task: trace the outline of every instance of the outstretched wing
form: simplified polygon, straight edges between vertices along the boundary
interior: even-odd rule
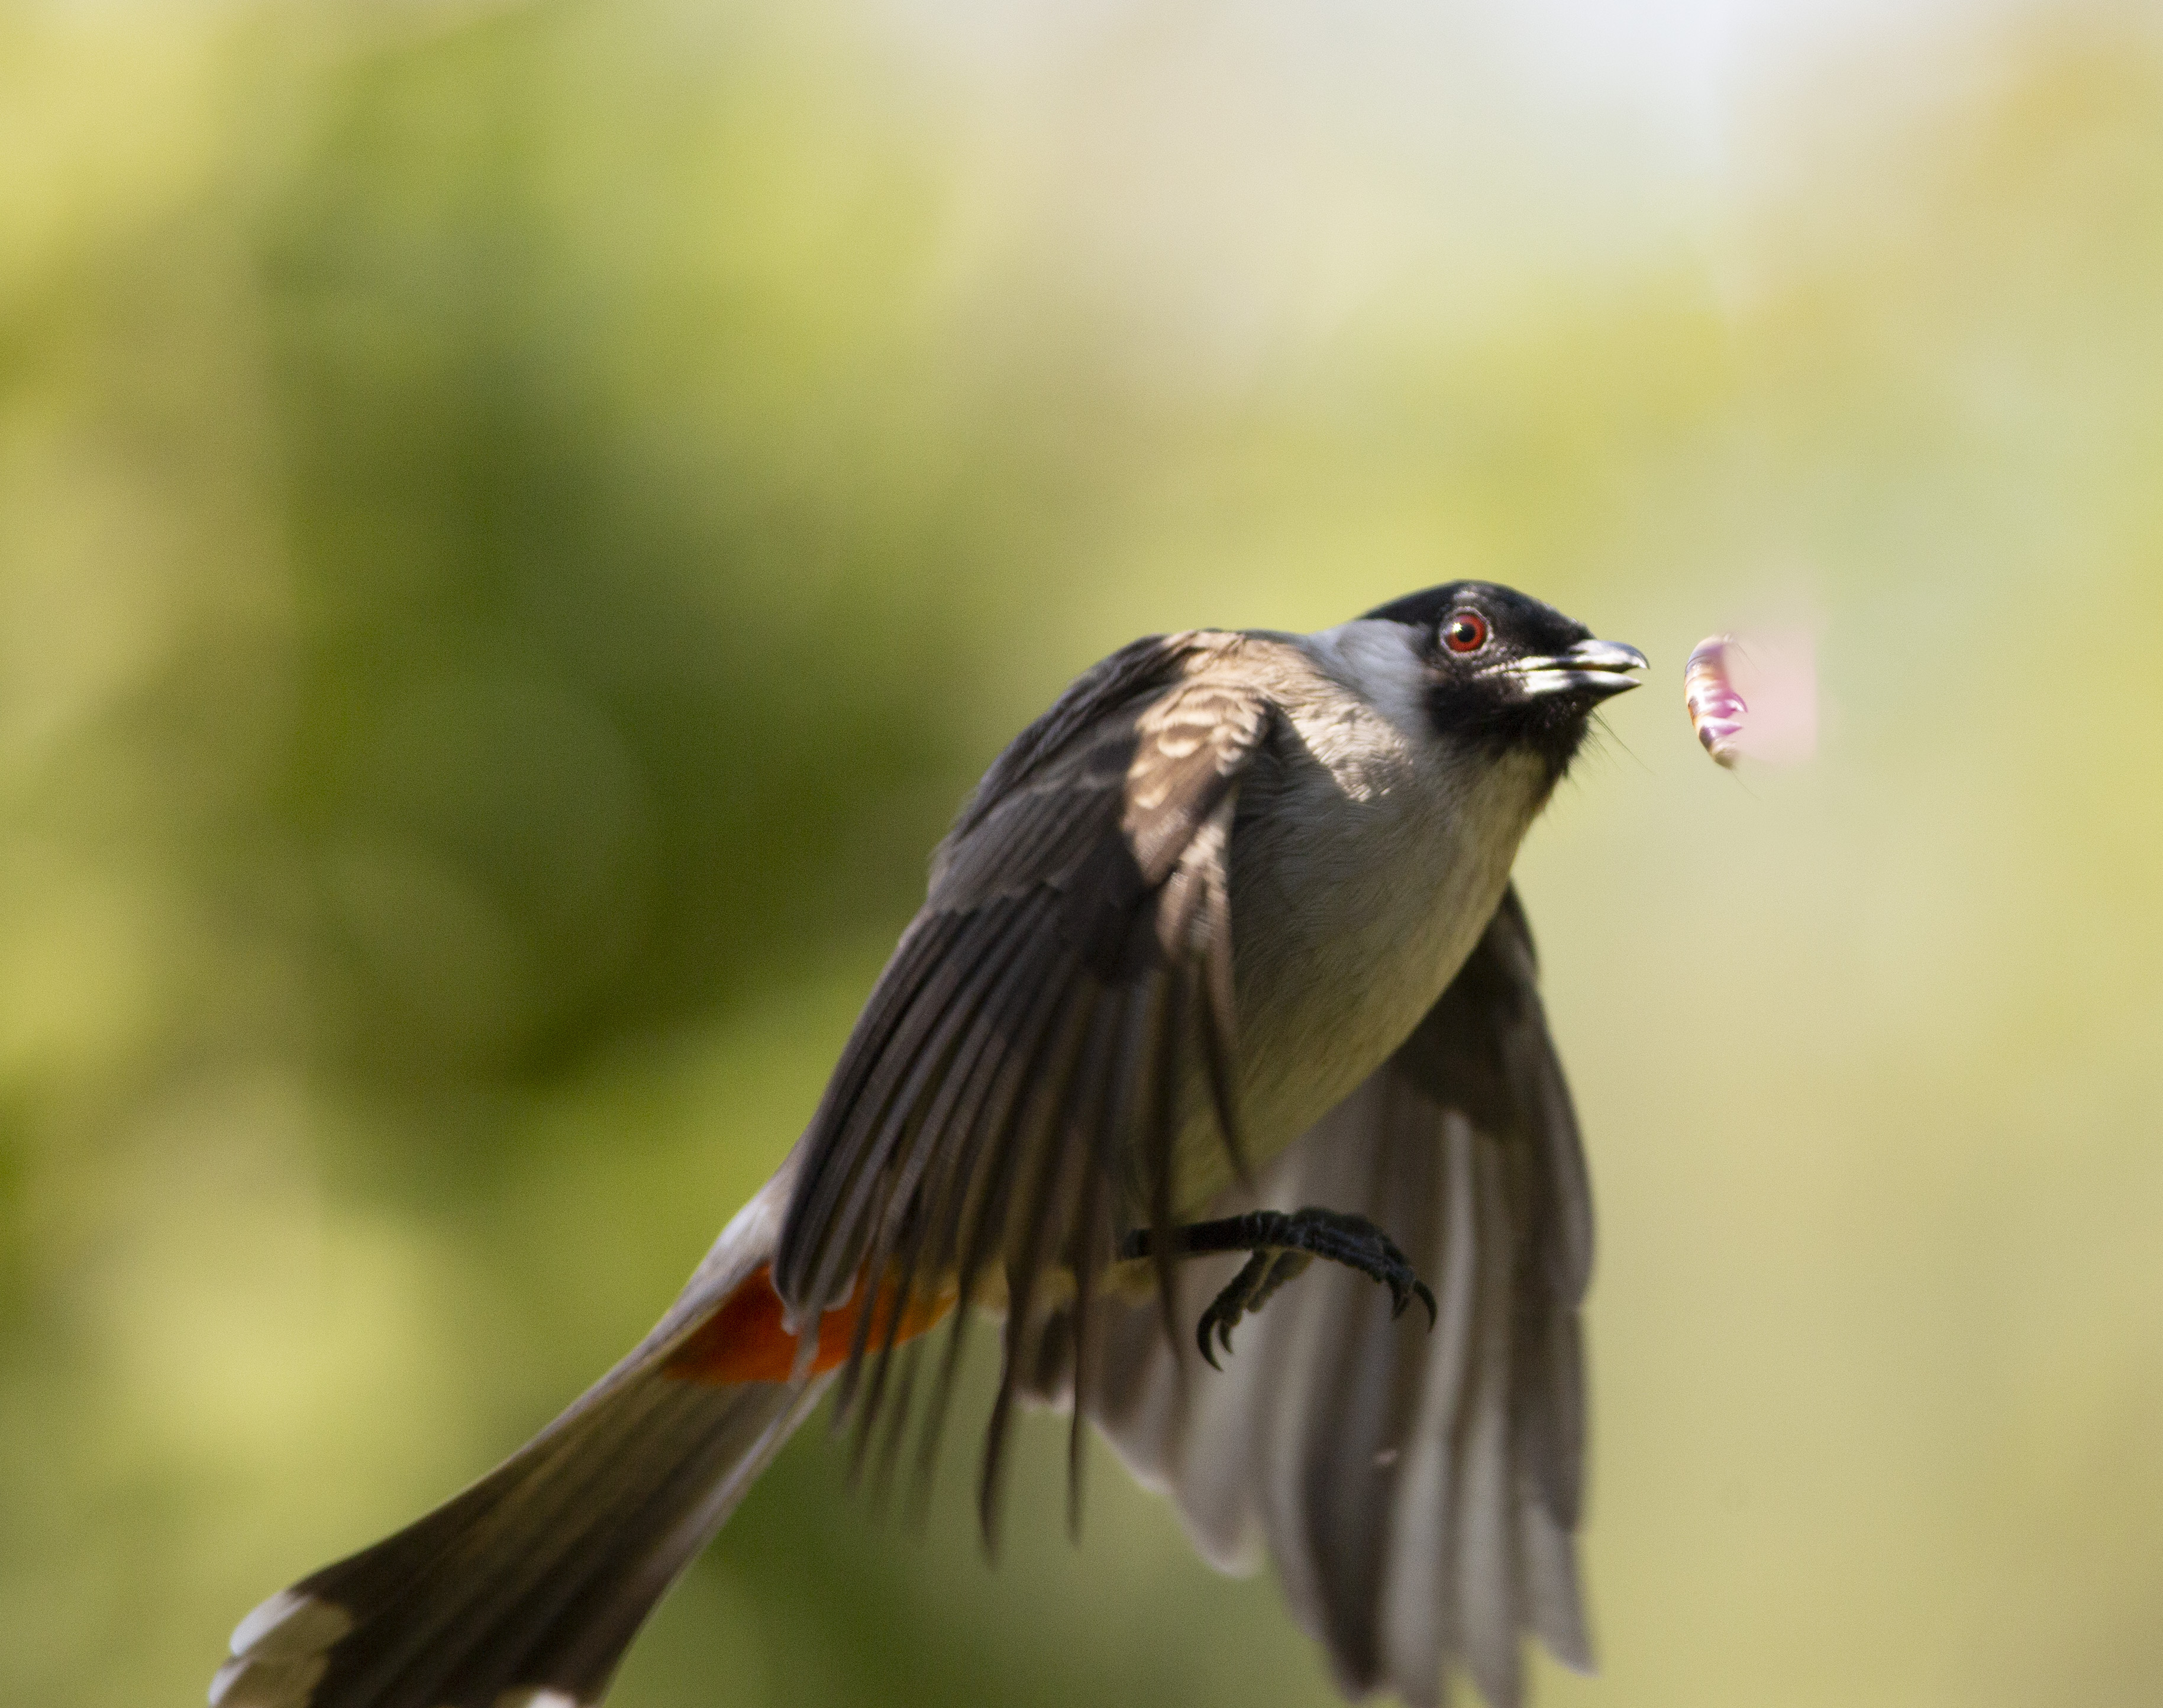
[[[1087,1399],[1101,1428],[1143,1481],[1171,1496],[1202,1552],[1229,1570],[1267,1547],[1301,1622],[1323,1643],[1349,1695],[1387,1687],[1418,1708],[1443,1700],[1448,1668],[1467,1669],[1495,1708],[1520,1700],[1520,1634],[1534,1632],[1566,1663],[1590,1666],[1573,1545],[1581,1501],[1584,1409],[1579,1315],[1592,1255],[1590,1192],[1575,1119],[1539,1000],[1531,938],[1513,889],[1443,997],[1389,1062],[1214,1215],[1259,1202],[1288,1209],[1311,1203],[1369,1215],[1397,1240],[1438,1295],[1440,1320],[1432,1332],[1417,1310],[1392,1321],[1387,1293],[1353,1272],[1317,1264],[1239,1327],[1221,1376],[1177,1355],[1153,1310],[1108,1304],[1102,1370]],[[1189,1326],[1233,1266],[1223,1260],[1181,1276],[1177,1308]]]
[[[1201,1083],[1211,1087],[1227,1139],[1236,1146],[1228,849],[1239,787],[1262,755],[1274,715],[1258,668],[1281,642],[1206,631],[1136,642],[1083,677],[995,763],[938,854],[928,896],[868,1001],[806,1135],[774,1271],[779,1291],[799,1318],[872,1286],[842,1386],[863,1440],[882,1405],[904,1417],[917,1351],[909,1349],[900,1382],[888,1385],[888,1355],[911,1306],[1005,1287],[1005,1375],[992,1418],[980,1497],[988,1532],[1016,1375],[1033,1363],[1045,1309],[1060,1300],[1087,1297],[1112,1250],[1113,1222],[1137,1208],[1169,1224],[1171,1147]],[[965,1312],[947,1341],[924,1436],[936,1433]]]

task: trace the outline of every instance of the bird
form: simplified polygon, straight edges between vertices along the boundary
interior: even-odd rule
[[[653,1330],[530,1443],[417,1522],[276,1593],[240,1622],[208,1695],[217,1708],[583,1708],[599,1701],[643,1620],[824,1396],[851,1429],[852,1464],[890,1478],[913,1436],[920,1472],[944,1423],[966,1322],[995,1321],[1001,1366],[977,1476],[978,1517],[991,1543],[1016,1407],[1069,1412],[1070,1522],[1078,1526],[1085,1421],[1144,1485],[1169,1497],[1203,1557],[1226,1570],[1273,1560],[1290,1604],[1350,1698],[1383,1690],[1430,1708],[1465,1674],[1494,1708],[1520,1702],[1527,1637],[1577,1669],[1593,1664],[1576,1557],[1586,1426],[1579,1316],[1592,1263],[1590,1187],[1576,1118],[1546,1020],[1512,862],[1607,699],[1637,685],[1644,657],[1512,589],[1465,579],[1408,595],[1316,633],[1199,629],[1137,640],[1086,671],[997,757],[933,856],[925,899],[875,984],[810,1121],[771,1180],[732,1218]]]

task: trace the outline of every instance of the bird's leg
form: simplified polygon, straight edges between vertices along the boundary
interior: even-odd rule
[[[1175,1258],[1245,1250],[1253,1255],[1203,1312],[1197,1328],[1202,1357],[1214,1368],[1218,1368],[1212,1333],[1225,1352],[1231,1350],[1231,1329],[1244,1316],[1259,1310],[1273,1293],[1318,1257],[1349,1267],[1390,1289],[1394,1315],[1400,1315],[1415,1297],[1427,1307],[1432,1328],[1437,1316],[1434,1297],[1399,1248],[1374,1223],[1360,1216],[1310,1207],[1292,1212],[1259,1209],[1235,1217],[1165,1229],[1165,1249]],[[1154,1255],[1159,1249],[1152,1229],[1129,1230],[1120,1240],[1119,1258],[1133,1260]]]

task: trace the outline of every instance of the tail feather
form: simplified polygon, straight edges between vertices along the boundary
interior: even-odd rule
[[[637,1627],[814,1405],[829,1377],[813,1369],[786,1380],[717,1380],[710,1360],[675,1357],[744,1287],[763,1287],[790,1171],[785,1169],[725,1229],[682,1299],[645,1341],[543,1432],[485,1477],[406,1529],[282,1590],[243,1621],[209,1694],[215,1708],[568,1708],[597,1701]]]

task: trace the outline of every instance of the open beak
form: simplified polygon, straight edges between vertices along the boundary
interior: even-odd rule
[[[1571,693],[1599,700],[1640,686],[1638,678],[1626,673],[1647,669],[1648,662],[1639,651],[1626,645],[1593,639],[1582,642],[1558,655],[1523,658],[1504,668],[1504,673],[1516,678],[1527,697]]]

